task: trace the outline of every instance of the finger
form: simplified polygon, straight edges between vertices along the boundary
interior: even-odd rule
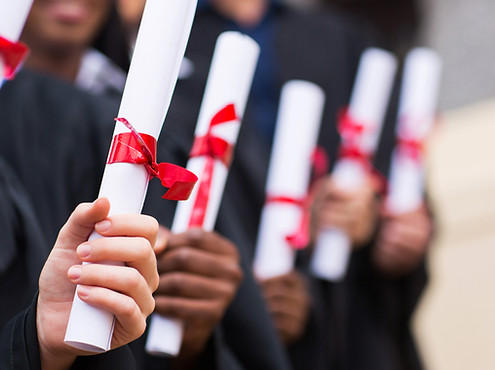
[[[159,295],[171,297],[178,297],[196,299],[217,299],[223,297],[232,297],[234,294],[237,286],[227,281],[203,277],[186,273],[177,272],[162,275],[160,278],[160,283],[155,295],[155,297]]]
[[[160,273],[175,272],[186,272],[213,278],[220,278],[235,282],[239,282],[242,278],[242,272],[239,266],[237,258],[232,256],[224,256],[206,251],[196,249],[193,247],[183,247],[179,248],[170,248],[158,259],[158,270]]]
[[[160,224],[159,228],[156,242],[153,248],[156,255],[160,255],[166,249],[168,242],[168,240],[171,234],[170,230],[161,225]]]
[[[298,276],[294,271],[289,272],[289,273],[277,276],[262,280],[261,283],[264,288],[267,288],[271,286],[277,286],[281,285],[292,286],[296,285],[300,282]]]
[[[110,205],[108,200],[104,198],[101,198],[92,203],[85,203],[79,204],[69,218],[65,225],[61,229],[56,244],[65,247],[71,247],[76,246],[87,240],[94,229],[96,223],[102,220],[107,216],[110,209]]]
[[[116,316],[116,322],[111,348],[119,347],[136,339],[144,333],[146,327],[146,323],[145,319],[147,315],[144,315],[137,303],[130,297],[118,292],[99,287],[94,287],[80,286],[78,289],[78,296],[87,303],[93,306],[104,310],[110,312]]]
[[[121,262],[136,269],[144,278],[149,285],[150,289],[155,290],[158,284],[158,276],[155,255],[148,240],[140,237],[106,237],[97,239],[81,244],[77,249],[78,257],[84,262],[98,263],[99,262],[110,261]]]
[[[158,222],[153,217],[139,214],[123,214],[119,215],[113,215],[95,225],[95,229],[100,235],[108,237],[117,236],[140,237],[146,238],[150,243],[150,245],[155,245],[158,229]]]
[[[73,283],[88,287],[98,287],[118,292],[132,298],[136,303],[140,309],[140,311],[145,313],[146,315],[152,312],[154,307],[154,301],[151,295],[151,290],[141,274],[136,269],[124,266],[105,265],[95,264],[87,264],[85,265],[76,265],[71,267],[68,272],[68,277]]]
[[[220,255],[231,256],[235,257],[238,261],[239,257],[239,254],[234,244],[227,239],[214,232],[207,232],[198,228],[192,228],[183,233],[170,235],[168,242],[168,248],[171,249],[187,246]]]
[[[213,321],[218,322],[222,317],[226,307],[226,305],[213,300],[198,300],[176,297],[169,297],[159,296],[155,298],[156,305],[155,312],[161,315],[181,319],[191,324],[195,322]]]

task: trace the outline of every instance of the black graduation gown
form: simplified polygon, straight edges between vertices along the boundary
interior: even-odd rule
[[[53,244],[60,228],[79,202],[96,200],[114,125],[113,120],[117,113],[118,102],[83,92],[71,85],[47,76],[23,69],[14,80],[6,82],[0,91],[0,111],[2,135],[0,135],[0,156],[5,158],[24,186],[49,243]]]
[[[50,251],[49,244],[45,242],[40,225],[35,217],[35,213],[22,186],[6,163],[0,159],[0,231],[2,236],[0,246],[0,369],[40,369],[38,346],[38,341],[36,333],[36,303],[32,301],[36,296],[39,274],[46,258]],[[96,369],[134,369],[133,358],[129,348],[124,347],[105,354],[86,358],[82,357],[77,360],[72,369],[85,369],[89,367]]]
[[[0,160],[0,228],[2,239],[0,250],[0,364],[2,369],[18,369],[39,368],[39,357],[37,344],[35,314],[35,303],[30,304],[36,294],[39,274],[59,230],[75,207],[81,201],[92,201],[96,197],[112,129],[112,119],[116,111],[116,105],[103,99],[97,99],[71,86],[53,79],[23,70],[13,81],[7,81],[0,91],[0,114],[2,133],[0,137],[0,157],[4,156],[5,162]],[[97,356],[78,358],[72,369],[133,369],[135,364],[128,346]]]

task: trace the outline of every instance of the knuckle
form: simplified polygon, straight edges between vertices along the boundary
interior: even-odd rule
[[[188,235],[189,241],[192,246],[196,246],[200,245],[204,237],[205,232],[202,229],[198,228],[191,228],[190,230],[189,228]]]
[[[135,314],[136,316],[137,311],[139,311],[135,302],[131,297],[127,297],[129,298],[122,302],[122,304],[120,308],[122,315],[129,317],[134,317]]]
[[[191,257],[191,251],[187,248],[178,248],[178,249],[174,251],[173,261],[175,262],[175,266],[179,268],[185,268],[187,267]]]
[[[129,267],[128,266],[129,271],[128,274],[128,278],[126,282],[127,286],[131,289],[136,289],[141,287],[141,283],[143,278],[141,274],[135,268]]]

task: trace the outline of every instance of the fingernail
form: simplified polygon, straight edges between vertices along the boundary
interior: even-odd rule
[[[79,297],[79,298],[83,299],[87,299],[89,296],[90,292],[90,288],[86,286],[79,286],[77,289],[77,293]]]
[[[91,248],[89,244],[88,243],[84,243],[80,245],[79,245],[77,249],[77,253],[80,258],[87,258],[90,254]]]
[[[108,220],[104,220],[99,222],[95,225],[95,227],[97,230],[98,231],[104,232],[110,229],[111,225],[111,222]]]
[[[72,281],[78,281],[81,275],[82,266],[78,265],[74,265],[76,266],[72,266],[68,271],[68,278]]]

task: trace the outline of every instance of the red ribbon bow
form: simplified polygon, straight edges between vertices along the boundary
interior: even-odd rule
[[[309,245],[310,239],[310,222],[311,214],[310,209],[316,192],[317,180],[324,176],[328,172],[329,166],[329,162],[327,154],[322,147],[316,147],[311,158],[311,163],[313,170],[313,177],[309,186],[308,189],[307,195],[299,199],[291,197],[268,195],[266,200],[266,204],[275,202],[280,203],[285,203],[294,205],[300,208],[302,212],[301,220],[298,227],[295,232],[286,236],[286,240],[294,249],[299,250],[303,249]]]
[[[206,135],[195,139],[190,155],[191,159],[193,157],[205,156],[206,160],[205,166],[199,182],[197,196],[192,211],[189,227],[202,227],[206,212],[213,174],[215,160],[219,160],[228,168],[232,159],[233,145],[220,138],[213,135],[212,130],[215,126],[236,120],[238,119],[235,109],[234,104],[229,104],[223,108],[217,113],[212,118]]]
[[[20,66],[26,58],[28,54],[29,50],[27,46],[20,42],[16,43],[10,41],[0,36],[0,57],[2,57],[4,64],[3,78],[8,79],[12,79]]]
[[[338,124],[337,128],[339,133],[344,141],[356,142],[362,136],[365,131],[366,126],[363,123],[356,120],[349,114],[349,108],[344,106],[338,113],[337,120]]]
[[[348,158],[360,162],[364,167],[369,168],[371,167],[371,160],[370,155],[362,150],[359,145],[359,141],[364,133],[366,128],[364,124],[354,119],[349,113],[348,107],[344,107],[338,114],[338,130],[341,136],[342,140],[339,150],[339,158]]]
[[[127,163],[144,165],[151,177],[158,177],[161,181],[163,186],[169,189],[162,198],[173,200],[187,200],[189,197],[197,180],[197,176],[191,172],[179,166],[169,163],[156,163],[156,140],[153,136],[137,132],[133,126],[125,118],[116,118],[115,120],[124,124],[131,132],[122,133],[115,136],[111,148],[107,164],[120,163]]]
[[[420,161],[422,156],[423,150],[423,145],[422,141],[412,138],[407,138],[399,136],[397,146],[398,144],[398,149],[401,154],[416,161]]]

